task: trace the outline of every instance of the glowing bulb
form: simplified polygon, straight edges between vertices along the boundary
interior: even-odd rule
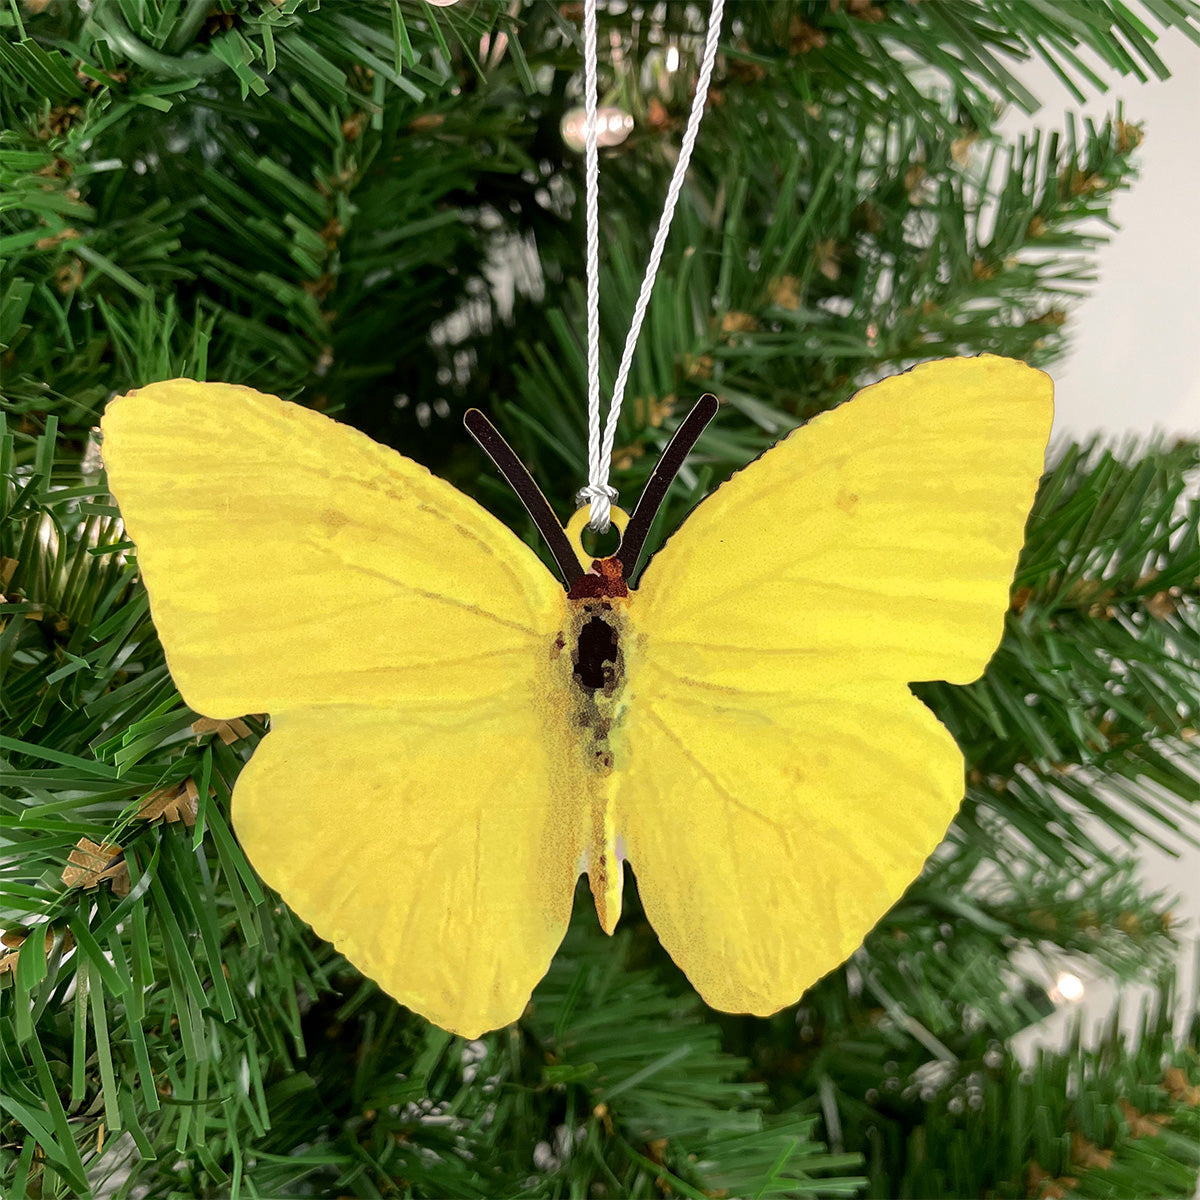
[[[670,72],[676,71],[679,67],[680,61],[680,55],[678,47],[672,45],[667,48],[665,59],[666,70]]]
[[[1073,973],[1063,973],[1058,976],[1053,990],[1060,999],[1073,1003],[1080,1001],[1084,995],[1085,989],[1083,981]]]
[[[598,109],[596,117],[597,145],[602,148],[617,146],[626,140],[634,125],[634,119],[630,114],[617,107],[610,106]],[[569,111],[564,115],[560,125],[561,136],[568,147],[575,152],[581,152],[585,149],[586,127],[586,112],[581,106]]]

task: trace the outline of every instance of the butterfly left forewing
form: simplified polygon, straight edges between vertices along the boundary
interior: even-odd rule
[[[212,718],[336,703],[424,703],[456,696],[466,702],[486,692],[492,681],[481,663],[510,667],[539,652],[560,626],[564,609],[563,591],[530,549],[486,510],[420,464],[319,413],[243,387],[176,379],[151,385],[110,402],[102,421],[107,477],[133,541],[171,673],[190,707]]]

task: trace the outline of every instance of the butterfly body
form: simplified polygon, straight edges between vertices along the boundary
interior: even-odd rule
[[[911,681],[977,679],[1000,640],[1024,524],[1041,470],[1052,413],[1050,380],[1021,362],[986,356],[927,364],[872,386],[789,436],[703,500],[629,588],[636,551],[594,560],[557,525],[551,548],[567,588],[495,517],[422,466],[319,414],[244,388],[174,379],[112,401],[103,419],[105,467],[137,553],[169,668],[187,705],[210,718],[269,712],[272,727],[240,774],[233,797],[233,826],[254,867],[313,928],[398,999],[446,1028],[469,1037],[517,1019],[563,938],[580,870],[586,871],[602,926],[611,931],[620,912],[623,858],[636,872],[643,909],[665,947],[709,1004],[732,1012],[774,1013],[847,957],[921,870],[963,797],[963,757],[948,732],[907,687]],[[670,486],[656,468],[646,493]]]
[[[587,874],[602,928],[611,933],[620,914],[622,873],[613,814],[615,787],[628,760],[627,723],[629,716],[626,701],[631,597],[615,560],[599,560],[580,580],[594,581],[591,593],[567,598],[567,627],[554,644],[563,661],[566,694],[550,711],[565,711],[586,782],[586,828],[582,843],[586,848],[579,866]],[[587,593],[588,584],[575,590]]]

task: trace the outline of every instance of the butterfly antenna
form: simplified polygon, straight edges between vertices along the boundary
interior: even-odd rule
[[[718,410],[719,402],[711,393],[700,398],[678,428],[660,457],[640,496],[623,535],[616,556],[621,563],[625,580],[631,578],[654,519],[675,477],[701,434]]]
[[[464,425],[492,461],[523,504],[550,549],[568,588],[584,573],[571,544],[548,502],[522,462],[481,410],[471,408],[464,416]]]

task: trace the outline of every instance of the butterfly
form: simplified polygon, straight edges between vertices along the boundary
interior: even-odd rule
[[[232,802],[235,830],[253,865],[304,920],[396,999],[449,1031],[471,1037],[518,1019],[565,934],[577,876],[586,871],[601,926],[611,933],[620,913],[623,860],[634,869],[645,913],[665,948],[711,1007],[763,1015],[780,1010],[850,955],[921,870],[964,795],[964,759],[950,734],[908,688],[910,681],[974,681],[996,649],[1053,415],[1050,378],[1018,361],[987,356],[932,362],[874,384],[796,430],[700,502],[633,582],[651,518],[717,402],[708,396],[680,425],[631,516],[614,507],[621,547],[595,560],[582,549],[583,509],[563,528],[511,450],[478,412],[466,422],[514,485],[550,544],[562,581],[503,522],[419,464],[316,412],[243,387],[179,379],[150,385],[110,402],[103,419],[103,459],[141,569],[170,671],[189,707],[215,720],[266,711],[271,727],[237,780]]]

